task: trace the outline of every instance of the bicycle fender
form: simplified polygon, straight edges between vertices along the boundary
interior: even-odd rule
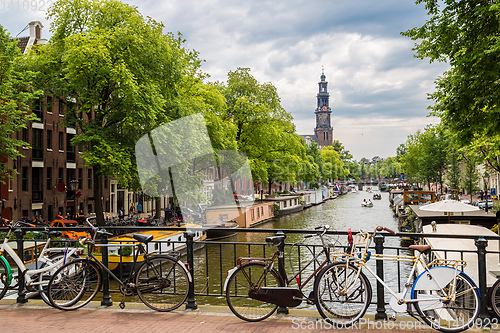
[[[423,271],[416,279],[412,289],[415,290],[440,290],[445,286],[452,281],[455,276],[462,272],[459,270],[455,271],[455,269],[450,267],[442,266],[438,266],[434,267],[428,270],[433,273],[429,274],[427,271]]]
[[[12,281],[13,278],[12,273],[11,267],[6,258],[1,255],[0,256],[0,260],[3,261],[7,269],[7,281],[6,279],[7,285],[10,285]]]
[[[223,291],[225,292],[227,288],[227,286],[231,277],[234,273],[234,272],[240,267],[236,266],[235,267],[227,272],[227,276],[224,283]]]

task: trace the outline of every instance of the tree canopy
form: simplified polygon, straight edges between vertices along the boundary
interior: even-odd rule
[[[19,156],[24,157],[19,150],[21,146],[28,148],[29,144],[21,140],[16,139],[13,134],[26,127],[28,123],[36,119],[36,115],[30,112],[30,105],[37,96],[39,96],[39,91],[33,90],[33,85],[34,73],[24,67],[21,53],[16,41],[12,41],[10,36],[0,24],[0,131],[2,134],[0,137],[0,149],[1,153],[0,164],[0,181],[5,182],[11,170],[7,164],[8,159],[14,160]]]

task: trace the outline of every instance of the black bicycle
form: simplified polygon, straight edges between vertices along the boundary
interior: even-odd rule
[[[120,304],[120,308],[125,308],[125,297],[137,295],[143,303],[152,309],[165,312],[176,309],[182,305],[187,298],[191,276],[185,264],[177,257],[164,254],[148,254],[145,245],[153,239],[153,235],[134,234],[133,238],[139,243],[133,244],[124,244],[123,246],[134,246],[134,264],[126,280],[122,281],[115,274],[91,253],[95,246],[96,234],[113,235],[93,226],[87,221],[92,228],[93,238],[80,238],[81,245],[88,245],[88,253],[86,258],[76,260],[61,267],[53,274],[48,286],[48,297],[53,306],[62,310],[75,310],[88,304],[100,290],[103,279],[103,271],[105,271],[119,283],[120,291],[123,295],[123,300]],[[143,257],[143,263],[136,263],[139,256]],[[113,246],[120,246],[120,244],[113,244]]]

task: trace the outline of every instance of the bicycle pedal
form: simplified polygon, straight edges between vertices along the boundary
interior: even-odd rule
[[[124,302],[120,302],[119,307],[121,308],[119,309],[124,309],[125,307],[125,303]]]

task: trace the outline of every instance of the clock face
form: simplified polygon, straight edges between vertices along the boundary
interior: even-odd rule
[[[326,123],[328,118],[327,115],[324,115],[323,119],[323,123]]]

